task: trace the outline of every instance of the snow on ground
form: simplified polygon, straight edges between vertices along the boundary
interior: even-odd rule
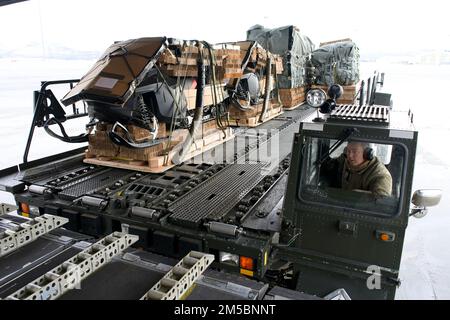
[[[400,274],[402,284],[397,292],[396,299],[450,299],[450,275],[448,271],[450,266],[450,251],[448,247],[450,243],[450,216],[448,212],[450,205],[450,150],[446,147],[450,138],[450,109],[446,100],[446,93],[450,88],[450,65],[401,65],[389,64],[376,66],[369,63],[363,63],[361,70],[367,74],[375,69],[386,72],[385,91],[393,93],[394,109],[411,109],[414,114],[415,127],[419,132],[419,137],[414,176],[413,190],[422,189],[443,189],[443,196],[440,205],[429,209],[429,214],[422,219],[410,219],[405,239]]]
[[[414,189],[438,188],[443,190],[443,197],[439,206],[429,210],[430,214],[421,220],[411,219],[407,230],[400,273],[402,284],[397,293],[396,299],[450,299],[450,251],[448,247],[450,243],[450,216],[447,212],[450,205],[450,149],[446,148],[450,134],[450,110],[446,101],[447,93],[450,88],[450,66],[403,65],[362,63],[361,68],[363,78],[367,77],[375,70],[386,72],[385,91],[393,93],[394,109],[411,109],[414,113],[415,124],[419,132],[419,142],[414,179]],[[0,168],[12,166],[21,161],[32,116],[33,102],[33,90],[39,89],[41,81],[80,78],[95,61],[76,61],[31,59],[23,60],[0,59],[0,149],[2,153],[0,159]],[[60,142],[46,135],[42,129],[38,129],[30,153],[30,160],[74,148],[74,146]],[[8,194],[0,192],[0,201],[14,203],[13,198]],[[83,123],[73,124],[73,129],[68,133],[82,133]],[[61,89],[61,94],[65,93],[68,89]]]
[[[0,59],[0,144],[3,150],[9,150],[0,156],[0,168],[11,166],[21,161],[33,113],[33,91],[40,89],[41,81],[46,81],[66,79],[78,79],[93,65],[94,61],[26,59],[18,60]],[[37,129],[35,143],[31,146],[30,159],[35,159],[49,154],[54,150],[66,150],[74,147],[61,142],[48,136],[42,129]],[[58,87],[61,92],[61,98],[68,90],[68,85],[63,88]],[[77,130],[84,130],[83,126],[79,124]]]

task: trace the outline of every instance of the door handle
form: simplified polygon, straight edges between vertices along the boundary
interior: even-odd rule
[[[355,236],[357,232],[357,223],[353,222],[345,221],[339,221],[339,232],[343,234]]]

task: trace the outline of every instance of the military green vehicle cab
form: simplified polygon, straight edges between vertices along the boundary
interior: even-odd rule
[[[325,102],[316,91],[316,98],[311,104],[328,112],[321,116],[317,113],[302,121],[299,132],[294,137],[290,169],[283,210],[283,230],[281,231],[278,256],[286,258],[293,263],[297,290],[321,296],[343,287],[351,299],[394,299],[396,288],[400,283],[399,271],[406,228],[411,215],[418,217],[425,215],[427,207],[438,204],[440,197],[440,190],[419,190],[412,196],[412,188],[418,133],[414,130],[411,112],[393,111],[390,106],[376,105],[334,105],[332,100]],[[355,159],[355,152],[360,154],[360,165]],[[411,197],[414,203],[411,209]]]

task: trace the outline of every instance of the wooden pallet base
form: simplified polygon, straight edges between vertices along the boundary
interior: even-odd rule
[[[283,106],[283,110],[288,111],[294,110],[297,109],[297,108],[305,103],[305,100],[304,99],[302,100],[297,103],[293,105],[285,106],[287,105]]]
[[[356,96],[359,90],[360,86],[360,82],[357,83],[357,84],[345,86],[342,86],[344,90],[344,94],[335,102],[338,104],[354,104],[357,97]],[[329,87],[326,85],[312,85],[311,87],[312,89],[317,88],[323,89],[326,93]]]
[[[295,87],[297,88],[285,89],[280,89],[279,92],[281,103],[283,104],[284,110],[292,110],[296,108],[300,105],[305,101],[306,93],[306,88],[304,87]]]
[[[257,116],[245,118],[240,118],[230,117],[229,122],[231,126],[242,127],[256,127],[282,114],[283,113],[283,109],[281,105],[275,106],[274,107],[273,104],[271,109],[267,111],[265,119],[261,122],[259,120],[260,116],[259,115]]]
[[[291,111],[296,109],[306,103],[304,102],[306,101],[303,101],[294,106],[290,107],[283,106],[283,110],[286,111]]]
[[[85,163],[130,170],[152,173],[161,173],[175,166],[172,162],[172,160],[177,152],[171,150],[167,156],[161,155],[152,157],[147,161],[138,161],[134,160],[109,157],[99,157],[91,158],[89,154],[84,160]],[[222,130],[217,130],[207,135],[200,139],[195,140],[191,147],[190,153],[189,151],[183,160],[186,161],[203,153],[215,147],[224,143],[229,140],[234,138],[233,130],[230,128],[225,129],[226,137],[224,140]],[[164,164],[167,159],[167,165]]]

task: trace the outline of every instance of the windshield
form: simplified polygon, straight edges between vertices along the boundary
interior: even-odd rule
[[[405,158],[405,152],[403,147],[399,145],[383,144],[366,141],[346,141],[329,155],[328,152],[337,140],[308,137],[303,148],[302,176],[300,181],[299,196],[303,201],[318,203],[322,205],[353,209],[371,214],[394,215],[399,212],[400,199],[402,187],[402,175]]]

